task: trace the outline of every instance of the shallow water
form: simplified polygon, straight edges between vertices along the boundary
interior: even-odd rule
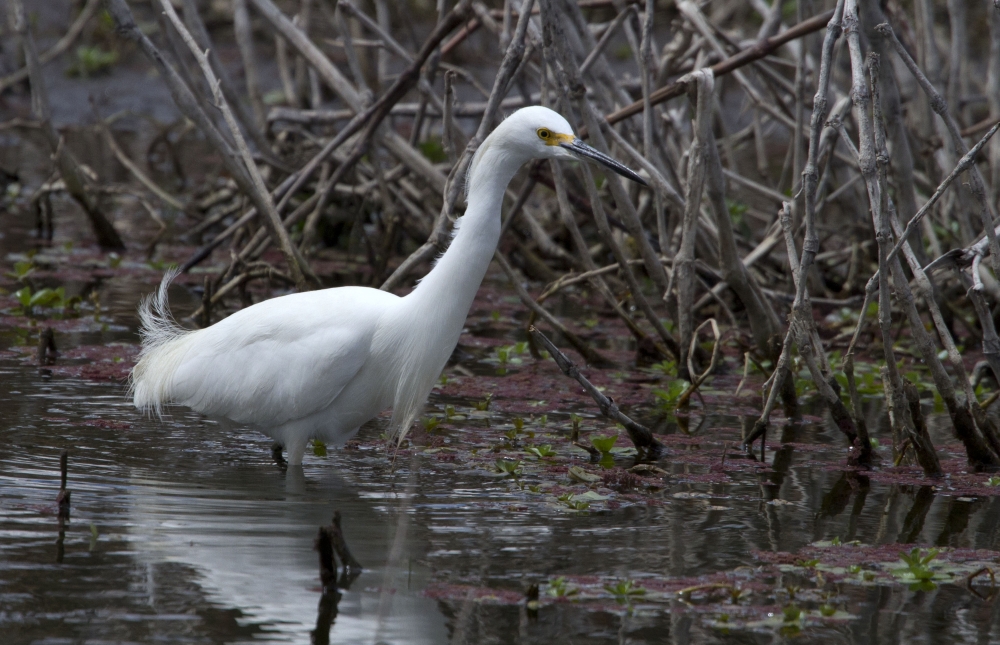
[[[0,631],[3,643],[132,642],[224,643],[329,641],[339,643],[429,643],[768,642],[780,637],[777,630],[723,632],[709,625],[697,605],[638,603],[633,613],[608,604],[553,603],[530,615],[522,603],[483,601],[481,589],[522,595],[529,584],[564,576],[599,576],[639,581],[702,575],[757,565],[751,550],[794,552],[816,540],[839,538],[873,544],[899,541],[996,550],[1000,545],[998,498],[961,498],[928,488],[877,485],[856,491],[836,466],[844,459],[838,439],[824,428],[805,426],[797,430],[796,442],[830,444],[829,454],[801,452],[791,443],[775,453],[773,473],[734,475],[730,484],[691,483],[692,465],[661,463],[671,474],[665,488],[648,494],[655,504],[628,504],[616,509],[570,514],[531,504],[532,493],[486,471],[420,454],[399,459],[393,471],[384,450],[371,442],[307,459],[304,468],[283,470],[271,460],[269,440],[255,432],[229,429],[180,409],[162,421],[143,419],[130,407],[122,387],[42,371],[8,352],[0,361],[0,423],[5,446],[0,458]],[[843,586],[840,603],[853,617],[835,624],[804,627],[799,642],[986,643],[1000,638],[996,603],[984,602],[956,584],[929,592],[911,591],[900,585]],[[330,629],[317,625],[322,607],[313,537],[338,509],[343,515],[346,540],[365,570],[341,594]],[[60,541],[55,502],[61,449],[69,449],[72,516]],[[61,342],[100,346],[133,338],[126,321],[101,331],[61,335]],[[738,419],[713,415],[706,425],[710,434],[739,438]],[[481,417],[445,431],[445,440],[459,444],[486,421]],[[15,332],[0,334],[0,350],[22,342]],[[377,422],[363,429],[360,439],[371,440],[380,432]],[[494,412],[488,420],[493,426],[511,421]],[[432,412],[446,403],[437,397]]]

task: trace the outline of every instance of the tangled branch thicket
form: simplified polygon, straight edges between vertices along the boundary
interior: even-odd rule
[[[929,475],[941,469],[906,363],[923,366],[975,470],[1000,469],[1000,429],[978,397],[969,367],[1000,382],[1000,346],[993,315],[1000,296],[997,209],[1000,192],[1000,95],[1000,6],[995,2],[807,0],[698,3],[688,0],[528,0],[391,3],[387,0],[231,0],[220,17],[218,3],[106,0],[122,49],[131,47],[149,59],[181,112],[217,152],[231,181],[223,188],[188,200],[168,194],[109,142],[149,195],[144,203],[161,223],[178,214],[196,220],[186,235],[203,245],[182,267],[185,272],[228,245],[230,265],[207,285],[200,320],[253,279],[280,279],[302,290],[320,285],[310,262],[338,229],[367,254],[372,286],[402,288],[445,248],[464,201],[464,177],[475,150],[503,114],[528,103],[560,110],[595,147],[640,168],[650,187],[626,184],[613,174],[596,181],[589,167],[534,163],[513,183],[504,215],[504,241],[495,258],[530,312],[529,325],[543,320],[595,367],[614,365],[544,304],[554,293],[582,285],[604,300],[630,331],[643,358],[676,360],[681,377],[700,385],[709,361],[697,343],[697,330],[710,318],[728,321],[728,338],[767,375],[760,415],[743,440],[763,442],[775,405],[794,410],[800,365],[849,443],[849,463],[866,468],[874,459],[855,371],[859,347],[880,366],[896,461],[913,457]],[[47,134],[64,188],[83,206],[102,247],[122,246],[95,196],[100,192],[62,145],[50,119],[40,65],[67,48],[96,10],[98,0],[89,0],[55,51],[37,52],[21,0],[10,0],[14,26],[23,44],[26,69],[0,80],[0,90],[29,78],[36,116]],[[264,94],[261,52],[273,45],[281,84],[280,101]],[[212,42],[220,36],[236,40],[242,79],[224,66]],[[548,284],[536,298],[523,287],[519,272]],[[139,28],[133,10],[159,17],[158,29]],[[273,245],[285,260],[280,269],[261,259]],[[842,331],[824,322],[821,313],[841,317]]]

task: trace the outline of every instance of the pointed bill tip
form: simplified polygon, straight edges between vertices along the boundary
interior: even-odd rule
[[[560,144],[560,146],[581,158],[590,160],[600,164],[620,175],[644,186],[648,186],[648,182],[639,174],[616,160],[584,143],[580,138],[576,137],[570,142]]]

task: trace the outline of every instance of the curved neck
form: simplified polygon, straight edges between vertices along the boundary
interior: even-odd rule
[[[430,304],[446,317],[460,319],[459,324],[464,325],[465,318],[491,261],[499,240],[501,225],[501,206],[506,187],[524,161],[493,142],[492,136],[484,142],[471,167],[468,188],[468,203],[465,213],[456,223],[454,237],[449,247],[409,296]]]

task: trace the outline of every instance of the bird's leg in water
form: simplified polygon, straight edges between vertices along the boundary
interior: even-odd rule
[[[285,440],[285,448],[287,451],[287,461],[289,466],[301,466],[308,441],[304,436],[293,436]]]
[[[275,462],[280,466],[286,466],[287,463],[282,454],[283,450],[283,445],[275,441],[272,446],[272,456]]]

